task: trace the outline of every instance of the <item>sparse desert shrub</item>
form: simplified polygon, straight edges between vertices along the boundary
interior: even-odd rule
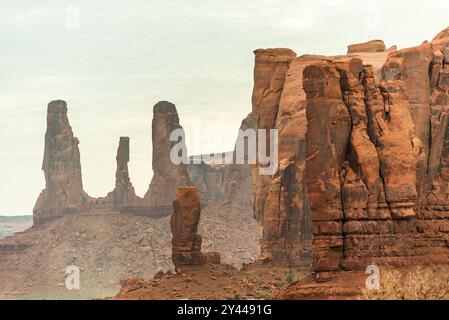
[[[418,267],[410,271],[388,270],[381,273],[381,286],[379,290],[371,290],[365,289],[363,294],[366,299],[401,300],[434,300],[449,299],[449,273],[445,270],[435,267]]]
[[[289,270],[286,276],[286,280],[287,284],[291,284],[294,280],[294,276],[293,272],[292,272]]]

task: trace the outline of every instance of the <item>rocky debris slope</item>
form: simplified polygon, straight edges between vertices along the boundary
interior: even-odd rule
[[[120,280],[136,277],[150,279],[155,273],[172,269],[170,217],[155,218],[147,216],[125,215],[114,212],[97,214],[67,215],[8,237],[0,241],[0,298],[10,299],[15,298],[53,298],[57,299],[68,298],[73,299],[98,298],[115,295],[120,286]],[[198,232],[203,235],[203,249],[220,252],[223,263],[227,263],[239,267],[244,263],[254,262],[260,253],[257,232],[258,227],[247,207],[240,207],[235,205],[211,204],[202,210],[202,216]],[[66,267],[74,264],[80,268],[80,290],[69,290],[65,288]]]
[[[79,142],[73,133],[67,117],[67,104],[62,100],[53,101],[48,104],[47,119],[47,128],[45,136],[45,148],[42,169],[45,175],[46,187],[41,193],[37,201],[33,211],[35,224],[40,224],[47,220],[65,213],[81,213],[92,200],[83,190],[81,171],[80,154],[78,146]]]
[[[220,255],[216,252],[209,252],[205,253],[201,252],[202,236],[198,234],[197,229],[200,220],[201,206],[199,192],[193,187],[181,187],[177,192],[175,201],[173,203],[173,212],[170,221],[172,236],[172,260],[175,268],[186,267],[194,265],[201,265],[209,263],[216,264],[220,264]]]
[[[111,299],[124,300],[165,300],[184,299],[195,300],[202,299],[209,300],[213,299],[222,300],[245,300],[266,299],[279,294],[281,290],[292,282],[304,278],[308,273],[296,268],[291,268],[258,264],[252,264],[240,270],[228,265],[212,264],[192,267],[186,269],[178,270],[178,272],[169,271],[165,273],[158,273],[153,280],[145,280],[137,278],[133,278],[122,282],[122,287],[117,295]]]
[[[419,46],[390,53],[381,71],[380,82],[376,81],[372,67],[355,57],[342,58],[316,63],[305,69],[303,83],[307,96],[307,107],[308,130],[307,183],[312,213],[314,241],[314,270],[359,269],[373,263],[394,265],[440,263],[447,263],[449,235],[446,231],[447,217],[447,179],[445,171],[445,157],[447,122],[447,89],[445,57],[449,41],[445,30],[431,42],[425,42]]]

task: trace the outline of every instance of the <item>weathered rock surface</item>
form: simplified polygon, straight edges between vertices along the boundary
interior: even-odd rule
[[[82,189],[80,157],[78,146],[78,141],[74,136],[67,117],[67,104],[62,101],[54,101],[49,104],[48,111],[48,118],[43,169],[45,173],[47,186],[38,199],[34,211],[34,220],[37,225],[55,217],[72,213],[90,213],[99,214],[117,212],[148,215],[158,217],[170,214],[177,187],[193,184],[200,190],[204,203],[223,201],[230,201],[237,205],[250,206],[252,200],[251,183],[251,165],[227,165],[202,162],[198,165],[174,164],[170,159],[170,150],[178,141],[170,141],[170,134],[176,129],[182,130],[175,106],[168,102],[162,101],[154,106],[152,131],[153,141],[153,163],[154,175],[147,193],[143,199],[137,196],[130,179],[128,170],[130,142],[128,137],[121,137],[116,158],[117,165],[115,186],[114,190],[104,197],[92,198]],[[246,128],[250,120],[246,119],[242,122],[242,128]],[[187,151],[184,143],[182,148]]]
[[[253,177],[255,190],[254,205],[255,216],[261,226],[262,258],[279,264],[294,265],[307,265],[311,263],[312,233],[312,226],[306,179],[306,171],[307,143],[306,93],[303,86],[303,71],[308,66],[320,62],[326,63],[334,60],[353,58],[360,63],[371,65],[377,81],[379,81],[381,69],[388,55],[386,52],[360,52],[345,56],[330,57],[315,55],[303,55],[295,59],[295,55],[285,49],[256,50],[256,60],[253,97],[253,112],[255,119],[259,119],[259,128],[278,130],[279,170],[271,177],[257,175],[257,165],[253,172]]]
[[[431,43],[425,42],[417,47],[390,52],[377,80],[372,65],[367,65],[357,56],[340,57],[312,64],[304,70],[303,86],[307,96],[306,106],[307,120],[307,187],[311,207],[314,257],[313,266],[316,271],[365,269],[368,264],[406,265],[448,262],[449,248],[446,244],[449,238],[446,226],[449,222],[445,155],[448,108],[445,58],[449,42],[448,30],[444,30]]]
[[[250,143],[249,138],[244,134],[249,130],[254,130],[255,126],[252,114],[251,113],[243,120],[239,129],[239,133],[233,153],[233,164],[226,166],[225,182],[224,185],[223,196],[224,200],[244,206],[251,206],[253,201],[252,166],[253,166],[250,162],[248,153],[249,147],[248,143]],[[242,159],[244,163],[239,163]]]
[[[73,133],[67,117],[67,105],[65,101],[57,100],[49,103],[47,113],[47,128],[45,136],[45,148],[42,169],[45,175],[46,187],[41,193],[33,210],[34,224],[40,224],[48,220],[63,214],[80,213],[88,206],[92,200],[83,190],[80,159],[80,154],[78,146],[79,142]]]
[[[381,40],[373,40],[363,43],[353,44],[348,46],[348,51],[347,53],[349,54],[357,52],[382,52],[386,51],[386,47],[384,42]]]
[[[145,205],[153,207],[158,207],[162,210],[170,208],[179,187],[191,185],[185,164],[174,164],[170,159],[170,152],[173,146],[179,143],[176,141],[170,141],[170,134],[176,129],[183,129],[180,125],[177,111],[175,105],[169,102],[161,101],[156,104],[153,109],[152,133],[153,149],[153,158],[152,162],[153,170],[153,177],[150,184],[149,189],[145,195],[144,199]],[[184,151],[186,149],[184,144]]]
[[[255,50],[255,59],[253,100],[253,115],[256,129],[278,129],[278,142],[279,162],[277,172],[272,176],[263,176],[259,174],[259,165],[255,166],[253,171],[254,193],[254,208],[255,216],[261,227],[261,239],[262,259],[272,263],[293,266],[307,265],[310,263],[311,231],[310,219],[304,174],[306,149],[305,138],[306,127],[305,114],[305,95],[302,88],[302,70],[307,64],[324,57],[316,56],[303,56],[298,59],[293,51],[286,49]],[[266,144],[269,151],[269,143],[268,138]]]
[[[210,201],[220,201],[224,200],[224,189],[227,165],[223,164],[219,164],[207,163],[203,161],[198,164],[191,164],[187,165],[187,169],[190,181],[197,188],[201,195],[201,200],[204,206]],[[196,158],[202,156],[194,156],[190,159]]]
[[[222,201],[245,206],[251,206],[253,198],[252,177],[252,165],[248,161],[248,139],[242,135],[242,140],[245,145],[239,151],[239,156],[237,154],[238,144],[239,138],[233,151],[219,154],[219,158],[224,160],[220,163],[213,163],[213,161],[206,162],[201,160],[201,156],[190,156],[191,162],[187,167],[190,181],[195,185],[201,195],[201,200],[204,205],[211,201]],[[250,113],[242,122],[238,132],[244,135],[247,129],[254,129],[254,122]],[[232,158],[232,164],[224,163],[227,158]],[[237,161],[237,157],[240,157],[240,161]],[[243,160],[243,164],[238,162]],[[194,163],[201,162],[198,164]]]
[[[135,194],[135,191],[129,176],[128,165],[130,158],[130,141],[129,137],[120,137],[119,146],[117,152],[116,160],[117,164],[115,186],[114,190],[107,195],[106,198],[100,198],[96,199],[95,208],[102,208],[113,209],[122,212],[126,212],[133,211],[134,208],[143,206],[142,199]]]
[[[197,231],[200,218],[201,209],[200,196],[195,187],[181,187],[176,194],[176,199],[173,203],[173,213],[170,221],[173,238],[172,239],[172,261],[176,268],[187,266],[200,265],[208,263],[212,263],[216,264],[220,263],[220,258],[219,254],[214,252],[206,253],[201,252],[202,237]]]

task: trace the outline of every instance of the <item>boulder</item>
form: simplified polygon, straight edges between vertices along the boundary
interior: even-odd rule
[[[172,235],[172,260],[176,269],[188,266],[200,265],[209,263],[220,264],[220,257],[218,253],[201,253],[202,236],[197,231],[198,225],[200,220],[201,206],[199,193],[195,187],[181,187],[177,192],[175,201],[173,203],[173,213],[170,220]]]

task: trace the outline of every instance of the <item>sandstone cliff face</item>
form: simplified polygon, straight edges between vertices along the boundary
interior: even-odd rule
[[[201,235],[197,233],[198,224],[200,220],[201,206],[199,192],[193,187],[182,187],[177,191],[176,198],[173,203],[173,213],[170,220],[172,235],[172,261],[176,268],[212,263],[216,264],[220,263],[220,258],[219,254],[214,252],[208,253],[202,253],[201,250],[202,239]]]
[[[304,56],[297,59],[293,51],[286,49],[255,50],[255,59],[253,101],[253,115],[256,129],[278,129],[279,135],[278,139],[279,165],[278,171],[272,176],[260,176],[257,165],[253,169],[254,199],[254,213],[261,227],[261,239],[262,259],[271,261],[271,263],[295,266],[306,265],[310,263],[311,231],[310,219],[304,174],[306,149],[305,136],[306,129],[305,112],[305,95],[302,89],[302,69],[310,62],[320,58],[316,56]]]
[[[153,176],[148,190],[144,198],[145,205],[164,210],[170,210],[171,205],[175,197],[178,187],[191,185],[185,164],[174,164],[170,159],[170,152],[173,146],[179,142],[174,141],[170,141],[170,134],[176,129],[182,129],[179,123],[179,119],[175,105],[169,102],[161,101],[154,106],[153,113],[152,130],[153,152]]]
[[[226,165],[222,164],[213,164],[202,161],[198,164],[191,164],[187,165],[187,169],[189,178],[193,185],[197,188],[201,195],[201,199],[204,206],[206,204],[210,201],[220,201],[224,199],[224,189],[226,173]],[[197,157],[195,155],[192,159]]]
[[[314,270],[361,269],[372,263],[398,265],[416,263],[430,263],[447,262],[449,235],[446,231],[447,190],[446,163],[445,157],[447,124],[446,79],[447,68],[444,62],[449,38],[446,29],[430,43],[424,42],[421,46],[390,52],[377,80],[372,66],[365,64],[356,56],[340,57],[312,64],[304,70],[303,86],[306,93],[307,133],[307,188],[311,206],[314,260]]]
[[[91,199],[83,190],[80,159],[80,154],[78,146],[79,142],[73,133],[67,117],[67,105],[65,101],[57,100],[49,103],[47,113],[47,128],[45,136],[45,148],[42,169],[45,175],[46,187],[41,193],[37,201],[33,211],[34,224],[40,224],[61,214],[74,213],[79,213],[90,203]]]
[[[309,265],[312,260],[312,226],[306,170],[306,162],[309,139],[307,133],[306,98],[305,83],[303,87],[303,73],[306,67],[319,63],[330,63],[335,60],[353,60],[356,65],[350,64],[351,68],[361,68],[362,64],[371,65],[372,80],[375,86],[380,80],[381,70],[388,56],[383,46],[379,46],[379,41],[371,41],[365,45],[353,47],[358,51],[347,56],[329,57],[314,55],[305,55],[295,58],[295,54],[285,49],[257,50],[254,75],[253,108],[254,119],[258,122],[258,128],[278,128],[279,171],[271,177],[257,175],[257,165],[252,172],[255,191],[254,210],[256,218],[261,226],[262,258],[279,264],[296,265]],[[354,130],[353,139],[366,139],[366,115],[363,98],[363,87],[355,84],[352,76],[347,79],[347,86],[351,86],[351,112],[357,120],[357,126]],[[358,152],[367,158],[368,166],[374,166],[372,170],[376,171],[375,148],[358,146]],[[372,174],[368,178],[376,191],[369,198],[382,197],[382,190],[377,190],[380,178]],[[317,135],[323,138],[327,134],[321,130],[329,119],[320,121],[320,129],[311,135],[312,146]],[[348,132],[341,137],[332,136],[329,132],[328,136],[332,141],[351,136]],[[355,71],[347,70],[341,64],[340,68],[349,76]],[[344,193],[350,193],[351,186],[348,181]],[[330,208],[341,205],[335,198]],[[315,103],[320,105],[328,93],[323,94],[323,98]],[[322,157],[327,161],[332,161],[332,158]],[[349,113],[344,116],[349,122]],[[320,170],[324,168],[317,165]]]
[[[224,200],[234,203],[246,206],[251,206],[253,199],[252,170],[252,165],[249,161],[248,153],[249,147],[248,145],[249,141],[244,135],[247,130],[254,130],[255,126],[252,113],[251,113],[243,120],[239,129],[239,135],[233,153],[234,164],[228,165],[226,167],[225,180],[223,194]],[[238,158],[243,158],[243,163],[238,163]]]
[[[195,164],[194,159],[199,160],[200,156],[193,156],[190,158],[193,164],[186,165],[190,180],[200,192],[203,205],[210,201],[230,202],[234,204],[246,206],[251,206],[253,198],[252,177],[252,165],[248,161],[248,153],[247,138],[241,138],[244,143],[243,150],[238,150],[243,154],[242,158],[244,163],[237,163],[237,142],[234,151],[220,154],[222,159],[226,159],[232,157],[234,163],[230,164],[220,163],[221,164],[212,163],[207,163],[200,160],[200,164]],[[254,129],[254,122],[250,113],[242,122],[239,131],[243,133],[249,129]]]

